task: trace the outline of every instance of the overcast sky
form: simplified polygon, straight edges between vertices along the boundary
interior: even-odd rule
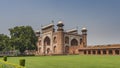
[[[0,33],[3,33],[9,35],[9,33],[8,29],[16,26],[27,25],[28,25],[32,26],[34,30],[37,30],[41,28],[41,25],[45,25],[50,23],[53,19],[55,24],[56,25],[59,20],[61,20],[63,21],[65,26],[64,25],[65,30],[78,27],[79,31],[83,28],[81,27],[86,27],[88,30],[88,45],[108,44],[116,44],[120,43],[120,0],[0,0]]]

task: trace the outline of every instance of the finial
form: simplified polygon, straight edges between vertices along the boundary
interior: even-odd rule
[[[54,24],[54,20],[52,20],[52,24]]]

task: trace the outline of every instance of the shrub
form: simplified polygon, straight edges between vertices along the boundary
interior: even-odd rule
[[[7,56],[4,56],[3,59],[3,61],[7,61]]]
[[[20,62],[20,66],[25,66],[25,59],[20,59],[19,62],[20,60],[19,64]]]
[[[1,61],[0,59],[0,68],[25,68],[25,67],[15,64],[7,62],[8,61]]]

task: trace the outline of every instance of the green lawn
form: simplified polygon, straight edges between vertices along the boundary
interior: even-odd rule
[[[33,57],[8,57],[8,61],[16,64],[19,64],[19,59],[26,59],[26,68],[120,68],[120,56],[99,56],[95,55],[97,56],[85,55],[68,55],[70,56],[66,55],[68,56],[39,56],[35,57],[37,56]]]

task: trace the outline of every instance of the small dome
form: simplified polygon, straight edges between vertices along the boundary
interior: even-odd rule
[[[84,26],[82,29],[83,30],[87,30]]]
[[[63,22],[62,21],[58,21],[58,24],[63,24]]]
[[[34,31],[38,33],[41,31],[39,30]]]

